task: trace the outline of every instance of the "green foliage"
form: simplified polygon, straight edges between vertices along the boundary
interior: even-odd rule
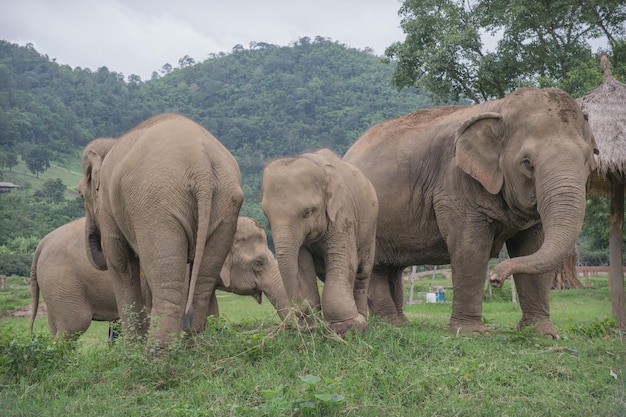
[[[64,201],[64,193],[66,188],[61,179],[57,178],[55,179],[49,179],[44,182],[42,190],[34,193],[33,196],[43,198],[48,201],[54,203],[60,203]]]
[[[50,160],[52,156],[51,151],[46,148],[42,147],[33,147],[29,152],[24,155],[24,159],[30,171],[38,177],[39,173],[43,172],[50,167]]]
[[[553,1],[525,0],[510,2],[495,0],[480,0],[472,2],[457,0],[405,0],[400,10],[406,40],[389,46],[385,52],[386,58],[397,63],[392,82],[399,88],[416,86],[430,92],[434,101],[438,103],[468,99],[476,103],[500,97],[521,86],[559,86],[575,96],[582,96],[595,83],[600,83],[598,57],[593,55],[590,41],[601,38],[607,40],[613,52],[613,64],[621,73],[626,67],[621,58],[625,33],[623,22],[626,18],[626,4],[615,0],[573,1]],[[491,36],[498,40],[496,48],[489,48],[484,39]],[[595,68],[591,73],[585,73],[588,68]]]
[[[0,227],[3,231],[0,235],[0,247],[5,246],[0,252],[21,253],[26,249],[30,254],[36,247],[36,242],[53,230],[77,218],[84,216],[84,208],[81,198],[63,199],[59,202],[54,202],[47,199],[38,199],[30,198],[21,191],[15,191],[10,193],[0,194]],[[57,184],[56,179],[52,184]]]
[[[306,384],[305,394],[305,398],[290,399],[286,397],[286,390],[284,386],[280,385],[273,389],[262,390],[262,393],[268,400],[257,407],[248,408],[244,407],[237,407],[237,411],[258,411],[262,416],[285,415],[294,414],[304,416],[312,416],[333,415],[338,412],[345,401],[345,396],[338,394],[332,392],[338,388],[338,384],[331,379],[309,374],[303,376],[299,376],[299,379]],[[323,379],[324,384],[328,386],[324,388],[318,388]]]
[[[572,335],[583,336],[591,340],[597,338],[607,337],[611,335],[616,327],[616,322],[615,318],[606,318],[604,319],[598,320],[591,322],[581,323],[577,323],[573,320],[566,326],[566,330]]]
[[[34,249],[32,249],[32,245],[29,245],[28,252],[21,252],[15,253],[11,252],[7,253],[8,251],[5,246],[0,246],[0,273],[8,275],[30,276],[30,269],[31,267]],[[35,243],[34,248],[38,243],[38,239]]]
[[[74,346],[73,342],[53,341],[50,335],[17,333],[6,326],[0,326],[0,363],[0,384],[15,384],[27,379],[33,382],[45,379],[49,374],[66,368],[74,352]]]
[[[430,105],[429,98],[413,88],[398,93],[389,83],[393,67],[383,63],[369,52],[347,47],[318,36],[314,39],[303,38],[287,47],[252,42],[249,49],[239,45],[229,54],[214,55],[202,62],[196,62],[187,56],[180,59],[179,68],[169,68],[163,77],[156,76],[144,83],[135,75],[125,81],[124,76],[102,67],[96,71],[59,65],[36,51],[32,45],[22,47],[0,40],[0,154],[20,153],[32,172],[38,176],[45,168],[59,161],[80,171],[80,153],[87,142],[97,137],[117,137],[148,118],[163,112],[177,112],[191,117],[209,130],[232,152],[241,167],[245,197],[242,214],[264,221],[259,202],[262,169],[271,158],[327,147],[341,155],[370,125]],[[28,223],[18,227],[20,233],[42,237],[40,232],[27,229],[39,227],[23,218]],[[59,202],[58,195],[50,190],[46,202]],[[9,227],[9,236],[0,236],[0,244],[14,236],[14,227]],[[60,177],[65,185],[74,187],[77,182]],[[38,219],[47,226],[52,220]],[[15,216],[31,218],[26,213]],[[40,156],[41,149],[48,152]]]
[[[587,415],[617,416],[626,414],[626,357],[622,338],[614,332],[607,277],[592,277],[587,290],[551,291],[552,317],[562,336],[560,340],[546,340],[529,330],[515,330],[522,313],[508,301],[483,303],[483,312],[492,334],[487,337],[447,333],[451,303],[407,305],[408,324],[398,327],[371,317],[368,333],[352,333],[340,339],[321,324],[307,332],[276,323],[275,315],[263,317],[253,298],[228,294],[218,296],[222,317],[208,319],[206,331],[191,340],[178,340],[169,348],[145,355],[143,343],[121,339],[112,346],[106,344],[107,324],[96,322],[69,350],[50,341],[45,318],[37,318],[33,340],[27,333],[28,317],[0,320],[0,363],[9,364],[0,374],[0,415],[32,415],[43,416],[71,415],[92,416],[115,415],[159,416],[317,416],[340,415],[377,416],[385,415],[538,416]],[[26,354],[24,365],[13,359]]]
[[[588,199],[586,205],[585,217],[579,239],[579,263],[586,265],[608,265],[609,261],[609,228],[610,198],[594,196]],[[623,247],[626,251],[626,239],[623,239]]]
[[[11,274],[10,270],[9,268],[0,270],[0,273],[7,275],[7,279],[6,288],[0,290],[0,317],[2,317],[5,312],[10,312],[19,308],[29,305],[31,301],[30,283],[28,279],[23,279],[20,277],[29,276],[30,265],[26,275],[18,274]],[[0,255],[0,265],[5,265],[5,259],[3,255]]]

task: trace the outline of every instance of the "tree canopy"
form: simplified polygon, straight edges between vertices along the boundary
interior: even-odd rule
[[[358,50],[320,37],[302,38],[290,45],[282,47],[261,42],[251,42],[249,49],[237,44],[230,53],[215,54],[201,63],[186,55],[179,60],[177,69],[167,63],[146,82],[135,75],[126,77],[103,66],[95,71],[61,65],[36,51],[32,45],[20,46],[0,40],[0,170],[16,166],[18,155],[36,177],[52,164],[61,164],[80,172],[80,154],[87,143],[96,137],[117,137],[151,116],[165,112],[176,112],[190,117],[211,131],[234,155],[240,166],[244,182],[245,201],[241,213],[264,222],[259,200],[262,168],[270,159],[325,147],[341,154],[372,124],[431,105],[428,96],[413,88],[398,92],[389,82],[393,69],[367,50]],[[21,238],[37,240],[73,215],[84,215],[71,200],[61,201],[56,179],[39,190],[28,188],[24,178],[4,174],[20,186],[18,191],[0,196],[0,244],[15,248],[32,247],[22,243]],[[58,218],[45,219],[43,212]],[[76,184],[64,183],[68,188],[75,188]]]
[[[626,43],[625,39],[626,3],[620,0],[557,0],[553,1],[535,0],[405,0],[400,10],[401,25],[406,35],[405,41],[394,43],[385,50],[386,59],[397,63],[392,80],[399,89],[414,86],[430,92],[435,103],[469,100],[476,103],[504,96],[520,86],[554,86],[564,89],[575,97],[581,96],[601,83],[602,75],[592,51],[591,41],[605,39],[613,53],[613,66],[620,72],[626,72]]]

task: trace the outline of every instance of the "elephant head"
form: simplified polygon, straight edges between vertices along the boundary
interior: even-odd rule
[[[281,319],[285,318],[287,314],[288,300],[283,284],[276,259],[267,246],[267,238],[264,230],[257,221],[247,217],[238,217],[237,228],[231,249],[224,262],[220,275],[221,284],[219,282],[217,288],[241,295],[252,295],[260,305],[262,298],[262,294],[265,294],[276,309]]]
[[[586,196],[585,184],[588,176],[595,167],[594,153],[599,153],[586,117],[572,98],[560,90],[548,89],[538,96],[533,108],[520,108],[523,101],[515,99],[523,90],[509,95],[510,103],[500,112],[485,112],[474,116],[464,122],[456,132],[455,153],[456,165],[479,182],[491,195],[501,193],[513,216],[541,221],[544,236],[542,245],[535,253],[510,259],[499,264],[494,270],[490,278],[492,284],[499,287],[509,275],[517,273],[530,274],[544,273],[556,268],[565,258],[575,243],[583,222]]]
[[[99,138],[90,142],[85,148],[82,154],[82,163],[84,174],[79,183],[77,189],[83,199],[86,215],[86,225],[85,229],[87,246],[86,246],[88,259],[95,268],[99,270],[107,270],[106,260],[103,253],[100,240],[100,232],[97,218],[99,199],[100,175],[100,168],[105,157],[109,151],[116,142],[116,139],[108,138]]]
[[[297,278],[299,269],[299,262],[314,262],[309,259],[302,259],[300,252],[303,246],[310,245],[322,239],[327,232],[330,222],[334,222],[341,207],[346,199],[347,191],[334,172],[336,168],[325,158],[319,154],[304,154],[296,158],[284,158],[270,162],[264,170],[262,183],[261,204],[270,224],[279,267],[287,293],[291,299],[312,299],[317,292],[317,287],[308,281],[309,288],[300,288],[298,282],[302,280]]]

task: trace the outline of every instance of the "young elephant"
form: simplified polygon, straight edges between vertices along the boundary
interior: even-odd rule
[[[302,313],[308,308],[320,310],[320,298],[315,275],[325,282],[321,302],[321,309],[324,317],[338,333],[344,333],[353,328],[366,328],[367,304],[367,287],[374,260],[376,223],[378,212],[378,201],[373,187],[358,169],[343,161],[327,148],[314,153],[307,153],[295,158],[278,159],[268,164],[263,172],[261,205],[270,223],[278,263],[288,296],[300,306]]]
[[[46,302],[49,328],[53,335],[78,335],[88,329],[92,320],[99,321],[116,321],[120,316],[109,271],[101,271],[94,268],[87,258],[84,238],[85,218],[81,218],[58,228],[43,238],[37,247],[31,269],[31,292],[33,305],[30,326],[32,330],[38,307],[40,289]],[[285,318],[288,299],[282,283],[276,260],[268,247],[265,233],[260,225],[255,220],[245,217],[239,217],[234,242],[222,268],[217,288],[242,295],[252,295],[260,304],[263,292],[277,310],[281,319]],[[219,314],[215,293],[212,293],[209,311],[213,316]]]

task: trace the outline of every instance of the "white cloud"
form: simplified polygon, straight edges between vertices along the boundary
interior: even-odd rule
[[[286,45],[303,37],[321,36],[357,48],[371,47],[378,54],[383,54],[385,48],[394,42],[404,40],[397,13],[401,5],[400,0],[321,0],[303,2],[296,0],[236,0],[224,1],[180,0],[175,2],[162,0],[54,0],[0,0],[0,38],[22,45],[32,43],[37,51],[65,64],[96,69],[103,66],[126,75],[136,74],[147,80],[167,62],[176,67],[180,58],[187,55],[198,61],[204,61],[210,53],[229,52],[237,43],[246,46],[252,41]]]

